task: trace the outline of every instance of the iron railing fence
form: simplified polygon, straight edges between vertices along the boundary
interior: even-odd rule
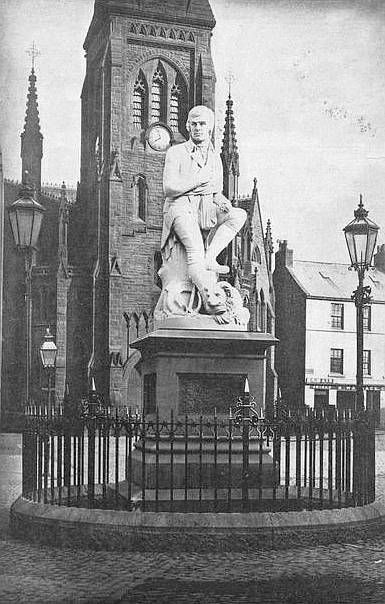
[[[34,501],[66,506],[151,511],[218,511],[225,512],[317,509],[364,505],[375,500],[375,457],[374,422],[367,411],[354,418],[351,413],[315,413],[309,409],[304,413],[277,413],[267,418],[250,405],[240,404],[233,416],[177,416],[172,413],[166,420],[158,415],[144,416],[130,410],[86,409],[76,417],[67,417],[61,409],[48,411],[42,408],[27,407],[23,441],[23,497]]]

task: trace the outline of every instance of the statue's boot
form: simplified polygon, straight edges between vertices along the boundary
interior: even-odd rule
[[[216,259],[219,253],[226,248],[228,244],[232,241],[238,232],[239,229],[225,223],[219,225],[206,252],[205,260],[207,269],[217,272],[219,274],[226,274],[230,271],[228,266],[223,266],[217,263]]]
[[[208,270],[205,264],[201,263],[194,263],[188,265],[188,272],[191,279],[196,286],[200,292],[202,292],[207,289],[211,289],[216,284],[217,280],[216,276],[214,272]]]

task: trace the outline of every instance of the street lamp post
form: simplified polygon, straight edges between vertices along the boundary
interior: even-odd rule
[[[23,183],[19,192],[20,198],[11,204],[8,209],[9,217],[12,231],[16,247],[24,255],[25,285],[26,325],[26,383],[25,394],[26,402],[30,403],[31,355],[32,329],[32,300],[31,289],[32,255],[33,251],[36,247],[39,236],[43,215],[45,208],[34,199],[34,189],[29,184]]]
[[[57,352],[57,347],[55,343],[52,335],[49,328],[47,328],[43,343],[40,348],[40,355],[43,367],[46,369],[48,376],[48,407],[51,411],[52,404],[51,403],[51,397],[52,389],[51,385],[52,381],[52,374],[55,367],[56,358]]]
[[[379,228],[374,222],[367,218],[368,212],[363,205],[361,194],[358,208],[354,213],[354,219],[344,228],[345,236],[351,262],[351,268],[357,271],[358,277],[358,286],[352,295],[356,308],[357,353],[356,382],[356,411],[361,411],[365,409],[364,400],[363,375],[363,308],[371,303],[371,288],[368,286],[364,286],[364,281],[365,271],[371,267],[378,234]]]

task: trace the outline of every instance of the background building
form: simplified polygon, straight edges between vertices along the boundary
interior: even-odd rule
[[[282,241],[276,254],[274,285],[276,296],[276,334],[280,341],[276,353],[276,363],[282,397],[292,408],[306,404],[315,408],[327,408],[330,404],[340,409],[354,408],[356,383],[356,308],[350,296],[357,285],[356,272],[348,270],[348,265],[294,260],[292,250],[288,249],[287,242]],[[365,283],[371,287],[373,300],[364,310],[364,384],[366,405],[376,410],[378,420],[385,425],[385,244],[378,248],[374,260],[375,268],[367,273]]]
[[[35,401],[44,399],[45,376],[40,365],[38,353],[46,327],[50,326],[58,348],[55,376],[56,399],[61,402],[67,382],[74,399],[87,394],[91,374],[95,377],[97,388],[112,405],[141,406],[142,396],[138,369],[139,353],[130,347],[130,343],[151,329],[153,311],[160,293],[158,271],[161,265],[160,244],[163,202],[162,179],[165,152],[152,149],[146,137],[150,124],[159,122],[167,127],[176,145],[187,137],[185,127],[188,110],[195,104],[204,104],[214,109],[215,75],[210,49],[210,40],[215,23],[208,0],[195,0],[186,7],[173,0],[163,3],[110,0],[96,0],[94,15],[85,42],[87,66],[82,95],[82,139],[80,179],[75,200],[73,190],[41,185],[43,146],[38,110],[36,73],[31,72],[25,127],[22,136],[22,174],[35,188],[38,201],[46,208],[38,249],[33,259],[32,284],[33,313],[32,328],[32,396]],[[224,191],[234,203],[248,210],[248,219],[242,231],[227,251],[224,259],[231,267],[230,280],[239,287],[251,313],[250,330],[274,331],[274,299],[271,273],[272,245],[270,225],[263,231],[256,179],[251,196],[240,198],[238,190],[239,163],[232,100],[228,98],[222,149]],[[16,426],[25,401],[22,394],[25,369],[24,351],[25,333],[23,321],[24,308],[22,260],[15,251],[7,216],[4,220],[4,299],[2,391],[2,427]],[[267,359],[265,392],[271,404],[275,395],[274,352]],[[18,196],[18,183],[5,181],[5,205],[10,205]]]

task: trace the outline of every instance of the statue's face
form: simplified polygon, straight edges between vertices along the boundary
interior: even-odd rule
[[[209,124],[206,116],[202,113],[197,115],[192,116],[189,121],[190,129],[190,134],[192,139],[194,143],[199,144],[210,140],[211,133]]]

